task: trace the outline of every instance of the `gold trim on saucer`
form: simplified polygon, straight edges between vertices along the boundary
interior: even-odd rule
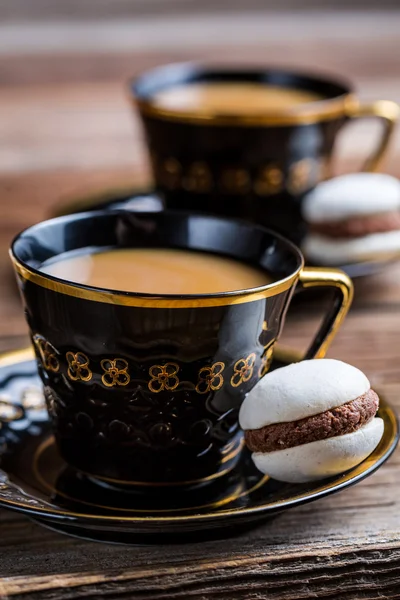
[[[234,115],[218,113],[212,111],[202,112],[167,109],[154,105],[151,99],[145,100],[134,96],[134,103],[143,115],[153,118],[157,118],[162,120],[211,126],[255,127],[260,126],[285,126],[311,124],[318,122],[344,117],[358,106],[359,102],[356,96],[352,92],[333,98],[329,98],[314,102],[306,103],[291,110],[267,114],[248,115]]]
[[[119,292],[91,287],[87,287],[62,281],[29,268],[17,259],[10,250],[10,256],[17,274],[24,279],[51,291],[78,298],[104,303],[136,307],[173,309],[184,308],[195,308],[225,306],[256,301],[275,296],[291,288],[297,280],[303,266],[303,262],[294,273],[284,279],[257,288],[217,294],[207,294],[196,296],[158,296],[143,295],[125,292]]]

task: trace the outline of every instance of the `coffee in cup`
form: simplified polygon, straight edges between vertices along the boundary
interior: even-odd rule
[[[55,277],[68,280],[73,283],[78,283],[96,287],[129,292],[152,294],[191,294],[218,293],[258,287],[271,283],[272,279],[267,272],[237,260],[216,255],[187,250],[175,249],[126,248],[77,254],[71,256],[65,255],[42,266],[40,270]]]

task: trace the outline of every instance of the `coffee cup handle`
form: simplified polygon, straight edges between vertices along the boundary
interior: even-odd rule
[[[346,114],[349,119],[370,118],[377,118],[382,121],[383,129],[377,147],[366,160],[362,167],[362,171],[367,172],[374,172],[378,170],[385,156],[396,124],[400,115],[400,107],[396,102],[390,101],[382,100],[367,104],[362,104],[348,109]]]
[[[351,305],[353,297],[353,285],[351,280],[344,272],[339,269],[332,269],[312,267],[304,267],[300,273],[298,285],[297,289],[300,291],[318,287],[323,288],[332,288],[334,292],[332,302],[313,340],[304,357],[304,360],[316,358],[323,358],[326,354],[327,350],[343,321]]]

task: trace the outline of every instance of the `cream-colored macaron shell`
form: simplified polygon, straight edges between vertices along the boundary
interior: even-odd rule
[[[341,176],[321,183],[304,198],[302,209],[304,219],[310,223],[321,223],[342,221],[352,217],[395,211],[400,209],[400,183],[398,179],[387,174],[369,173],[356,173]]]
[[[239,415],[240,427],[245,430],[258,429],[271,424],[294,421],[321,413],[351,401],[367,392],[370,388],[369,380],[360,370],[344,362],[333,359],[318,359],[296,363],[276,370],[266,375],[249,393],[242,404]]]
[[[374,258],[378,255],[382,256],[400,253],[400,230],[396,230],[382,233],[377,233],[357,238],[343,239],[332,238],[314,233],[309,234],[305,239],[302,246],[303,252],[309,261],[313,261],[327,265],[335,265],[350,262],[366,260]]]
[[[339,474],[358,465],[370,455],[378,445],[382,437],[384,429],[384,424],[381,418],[376,417],[361,428],[352,433],[317,441],[287,449],[268,453],[253,453],[252,458],[257,468],[262,472],[277,480],[292,483],[301,483],[325,478]]]

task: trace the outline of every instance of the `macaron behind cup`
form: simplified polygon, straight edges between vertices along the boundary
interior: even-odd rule
[[[334,178],[320,184],[305,197],[302,209],[304,219],[308,225],[309,231],[303,242],[303,251],[309,261],[320,264],[333,265],[349,263],[389,256],[400,255],[400,182],[396,178],[386,174],[368,173],[355,173]]]

